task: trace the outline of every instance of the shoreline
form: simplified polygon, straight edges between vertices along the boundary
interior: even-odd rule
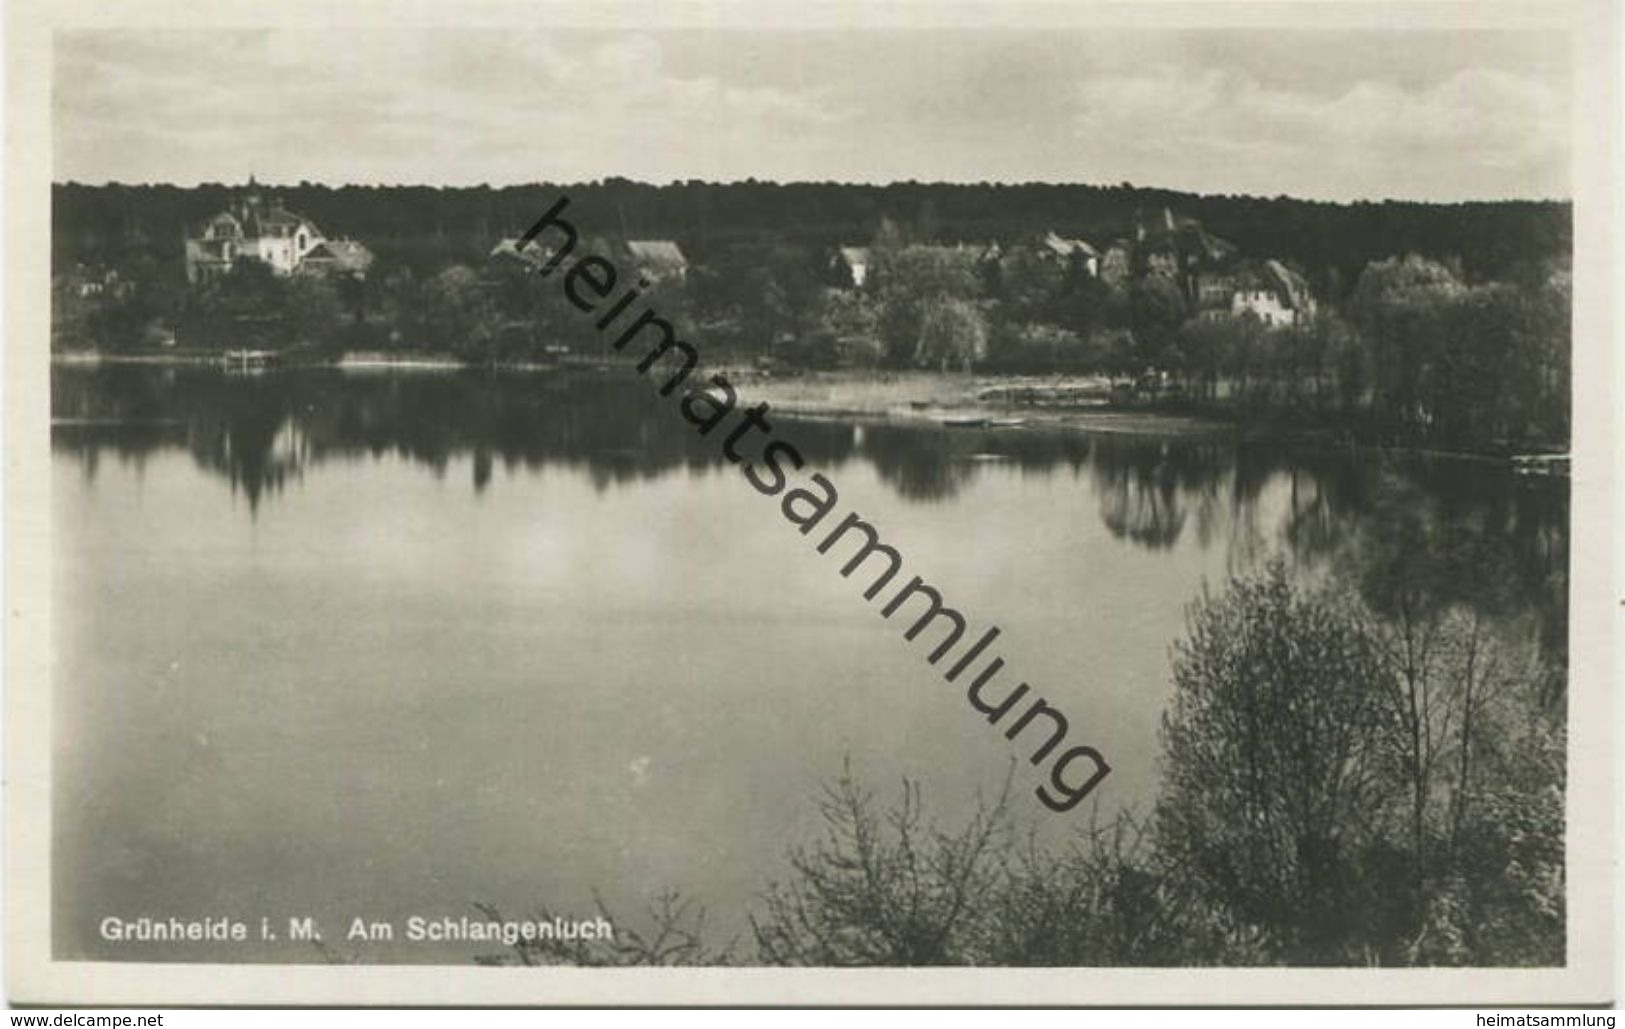
[[[739,392],[741,402],[768,403],[776,413],[791,419],[935,424],[949,430],[1018,431],[1028,428],[1069,429],[1082,432],[1134,435],[1229,437],[1239,445],[1259,444],[1413,455],[1516,466],[1519,454],[1481,450],[1456,450],[1333,439],[1329,428],[1247,426],[1225,417],[1153,408],[1116,406],[1108,402],[1109,379],[1091,375],[1000,375],[878,370],[809,371],[778,375],[751,367],[718,367]],[[563,376],[604,376],[618,366],[589,362],[476,365],[429,353],[393,356],[372,353],[268,365],[239,373],[254,375],[293,371],[328,370],[354,374],[555,374]],[[51,354],[52,366],[79,367],[127,365],[228,368],[224,353],[104,354],[60,352]],[[1023,403],[1008,398],[1022,391],[1071,398]],[[1005,393],[1005,399],[987,399],[992,392]]]

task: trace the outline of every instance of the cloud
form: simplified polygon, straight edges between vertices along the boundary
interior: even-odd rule
[[[1569,159],[1567,83],[1544,47],[1492,34],[1422,40],[1415,34],[1289,33],[1261,38],[1222,32],[1058,35],[1034,31],[924,38],[917,34],[748,32],[724,34],[375,28],[364,33],[300,31],[90,31],[62,33],[57,40],[55,176],[86,181],[237,181],[252,173],[267,181],[478,183],[581,180],[616,175],[646,179],[1039,179],[1137,183],[1212,192],[1286,193],[1321,198],[1567,196]]]
[[[760,160],[762,147],[794,141],[843,117],[824,96],[666,71],[661,43],[646,35],[618,36],[574,48],[546,35],[502,33],[377,33],[341,38],[300,32],[252,33],[81,34],[63,46],[56,85],[57,173],[59,178],[239,178],[254,169],[264,178],[461,182],[616,175],[725,177]]]
[[[1408,87],[1375,79],[1362,80],[1332,94],[1263,85],[1246,74],[1223,68],[1187,69],[1165,63],[1148,69],[1089,77],[1078,86],[1075,130],[1080,141],[1111,141],[1123,170],[1141,181],[1163,181],[1214,162],[1227,162],[1245,182],[1236,191],[1287,192],[1317,178],[1320,195],[1460,197],[1464,187],[1482,195],[1568,195],[1569,109],[1565,94],[1539,78],[1490,69],[1462,69],[1426,84]]]

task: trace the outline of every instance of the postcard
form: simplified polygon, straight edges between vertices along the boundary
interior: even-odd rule
[[[6,949],[13,1002],[93,1004],[1538,1004],[1611,1002],[1616,529],[1614,254],[1611,4],[1169,4],[81,4],[8,7],[6,387]]]

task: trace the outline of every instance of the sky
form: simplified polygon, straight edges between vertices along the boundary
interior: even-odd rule
[[[55,43],[53,179],[82,182],[298,182],[456,185],[586,181],[615,175],[640,180],[1045,181],[1154,186],[1208,193],[1286,195],[1328,200],[1566,198],[1570,197],[1570,71],[1565,37],[1529,31],[1101,30],[940,29],[567,31],[383,28],[362,34],[307,30],[59,31]]]

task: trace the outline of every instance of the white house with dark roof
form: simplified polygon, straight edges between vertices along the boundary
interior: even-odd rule
[[[1277,260],[1268,259],[1237,277],[1236,287],[1231,300],[1231,314],[1238,316],[1251,313],[1267,326],[1279,327],[1305,323],[1314,317],[1315,304],[1306,281]]]
[[[1260,262],[1246,262],[1233,271],[1201,274],[1196,277],[1198,317],[1210,320],[1219,320],[1250,315],[1268,327],[1282,327],[1305,324],[1315,318],[1316,304],[1307,282],[1279,260],[1267,259]]]
[[[276,197],[263,198],[251,177],[248,187],[230,207],[206,220],[194,235],[189,235],[184,242],[187,281],[195,283],[229,271],[242,261],[257,261],[267,265],[276,276],[292,275],[324,243],[333,244],[317,253],[318,259],[312,270],[328,266],[350,272],[371,264],[371,255],[361,244],[350,241],[329,241],[313,221],[284,207]]]

